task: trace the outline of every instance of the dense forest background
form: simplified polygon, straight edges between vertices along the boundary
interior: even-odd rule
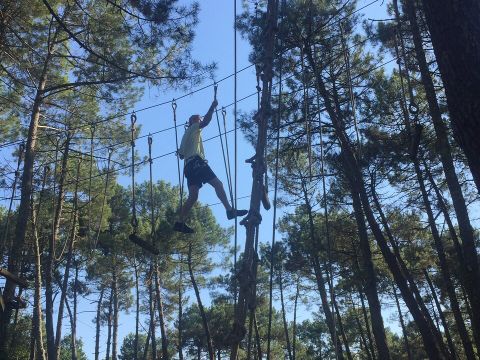
[[[250,60],[256,70],[258,109],[238,112],[237,128],[255,150],[250,211],[246,221],[224,229],[206,204],[197,203],[188,220],[197,233],[186,236],[172,231],[176,211],[186,197],[180,164],[165,170],[179,175],[174,185],[154,176],[161,163],[152,155],[150,135],[143,134],[132,110],[148,88],[187,90],[199,88],[215,73],[215,64],[204,64],[192,55],[201,4],[170,0],[110,1],[3,0],[0,6],[0,117],[1,185],[4,191],[0,209],[0,359],[74,360],[93,359],[289,359],[479,359],[480,350],[480,273],[477,254],[479,242],[480,134],[480,5],[475,1],[392,0],[386,3],[388,18],[366,19],[362,10],[378,1],[304,0],[243,1],[234,28],[251,46]],[[234,198],[236,154],[220,108],[216,115],[227,176],[224,183],[230,197]],[[92,314],[92,333],[79,333],[78,318],[87,300]],[[258,238],[266,211],[273,213],[272,239]],[[140,153],[134,144],[147,137],[148,153]],[[183,134],[183,119],[170,128],[177,138]],[[261,196],[269,195],[271,208],[259,210]],[[134,176],[139,170],[149,174],[136,183]],[[119,337],[120,327],[129,329],[127,337]],[[84,352],[87,341],[95,352]],[[126,175],[133,185],[125,186]]]

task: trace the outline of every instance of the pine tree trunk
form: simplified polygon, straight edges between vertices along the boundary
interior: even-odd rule
[[[330,306],[328,301],[328,297],[327,292],[325,286],[325,281],[323,277],[318,257],[312,257],[312,263],[319,293],[321,298],[323,313],[324,311],[325,318],[330,334],[332,340],[332,344],[337,343],[338,355],[338,359],[344,359],[341,341],[336,334],[335,326]]]
[[[21,179],[21,194],[20,203],[17,210],[17,219],[15,229],[15,241],[8,259],[8,264],[7,269],[14,275],[18,275],[22,261],[22,252],[24,247],[26,232],[28,225],[28,221],[31,215],[30,202],[33,189],[33,179],[35,152],[41,108],[43,101],[42,93],[46,86],[47,80],[47,73],[53,50],[53,45],[48,50],[40,77],[39,78],[37,91],[32,106],[32,110],[25,149],[23,173]],[[0,311],[0,358],[8,358],[7,346],[9,337],[8,330],[8,326],[12,314],[12,310],[9,305],[4,311]],[[16,287],[15,283],[7,278],[2,295],[6,304],[14,297]],[[53,43],[57,40],[58,28],[52,34],[48,41]],[[48,360],[54,360],[53,358]]]
[[[183,271],[182,266],[183,260],[181,257],[179,264],[179,274],[178,297],[178,348],[179,360],[183,360],[183,339],[182,335],[183,331],[183,307],[182,303],[183,299],[182,291],[183,285]]]
[[[154,290],[154,267],[152,264],[150,267],[148,284],[149,296],[149,304],[150,326],[150,331],[152,346],[152,358],[157,360],[156,334],[155,308],[156,306],[156,296]]]
[[[195,280],[192,265],[192,243],[189,244],[188,261],[188,267],[193,288],[196,296],[197,302],[202,320],[204,330],[206,338],[207,346],[209,354],[209,360],[215,360],[215,355],[213,351],[211,336],[206,315],[197,284]]]
[[[480,29],[478,20],[480,16],[480,3],[476,0],[422,0],[426,18],[438,66],[444,86],[454,135],[457,142],[464,151],[475,182],[480,192],[480,143],[477,138],[480,131],[480,100],[478,96],[480,92]],[[478,261],[474,244],[466,244],[467,263],[472,273],[468,280],[472,282],[473,286],[479,287],[478,278]],[[478,297],[474,303],[480,303]]]
[[[72,360],[77,360],[77,343],[76,338],[77,320],[78,298],[77,300],[78,279],[78,275],[79,271],[78,264],[74,258],[75,268],[75,273],[73,293],[73,320],[71,326],[71,344],[72,356]]]
[[[112,323],[113,303],[113,291],[111,286],[110,288],[110,292],[109,305],[107,323],[107,339],[106,348],[107,346],[106,353],[106,359],[110,360],[111,341],[112,329]]]
[[[288,324],[287,322],[285,308],[283,292],[283,283],[282,279],[283,271],[283,267],[281,263],[280,266],[279,275],[278,279],[280,292],[281,307],[284,332],[287,347],[288,359],[292,360],[292,353],[290,341],[290,338],[288,330]]]
[[[296,289],[294,301],[294,310],[293,319],[292,340],[292,356],[293,360],[297,359],[296,358],[296,342],[297,322],[297,309],[299,294],[300,284],[299,280],[300,280],[299,276],[297,274]]]
[[[447,343],[449,347],[451,353],[454,358],[458,358],[457,352],[454,345],[445,316],[443,312],[434,287],[427,270],[424,270],[424,274],[430,289],[431,293],[441,321],[444,329],[445,336],[447,339]],[[472,348],[472,354],[467,354],[467,359],[471,360],[475,360],[475,356]],[[463,318],[462,321],[463,323]]]
[[[264,187],[263,176],[265,172],[265,160],[264,156],[267,139],[267,133],[268,125],[271,115],[271,94],[273,74],[273,65],[275,49],[275,36],[277,27],[278,9],[278,2],[274,0],[268,0],[267,4],[266,19],[266,26],[263,32],[263,63],[262,86],[260,106],[256,116],[258,127],[258,135],[256,139],[255,153],[252,174],[253,180],[250,201],[249,213],[242,221],[246,228],[246,235],[244,257],[240,275],[246,278],[250,278],[255,271],[257,254],[255,253],[254,244],[256,230],[261,221],[260,212],[260,205]],[[245,335],[245,322],[249,306],[253,306],[255,299],[251,299],[251,286],[256,286],[254,277],[248,286],[240,287],[238,297],[237,305],[235,308],[234,320],[229,339],[231,343],[231,349],[230,360],[237,360],[239,346]]]
[[[161,332],[162,350],[162,360],[169,360],[168,347],[168,338],[167,331],[164,314],[164,309],[162,296],[161,291],[161,286],[159,266],[156,260],[155,262],[155,288],[156,294],[157,304],[159,315],[160,328]]]
[[[140,310],[140,303],[139,282],[139,278],[138,265],[136,261],[136,259],[134,259],[134,264],[135,286],[135,297],[136,295],[135,302],[136,306],[135,311],[135,328],[134,351],[134,359],[132,360],[138,360],[139,340]]]
[[[70,141],[70,135],[67,135],[64,147],[61,171],[58,186],[58,196],[55,208],[52,231],[51,236],[49,240],[48,253],[46,260],[45,275],[45,296],[46,300],[45,307],[45,317],[47,341],[47,352],[49,360],[56,360],[57,356],[53,316],[54,306],[53,280],[56,255],[56,248],[61,219],[62,217],[65,193],[65,181],[67,176]]]
[[[434,127],[436,136],[436,149],[440,156],[457,219],[463,246],[463,250],[467,259],[459,253],[461,260],[460,264],[462,268],[462,281],[465,285],[470,299],[476,302],[480,301],[480,272],[478,268],[478,264],[474,233],[470,221],[468,211],[461,187],[456,173],[449,142],[447,128],[442,118],[440,109],[423,47],[421,35],[417,20],[415,5],[413,0],[407,0],[405,3],[413,39],[416,57],[419,66],[422,82],[427,99],[430,113]],[[480,310],[477,306],[473,308],[472,328],[476,342],[477,348],[480,349]],[[476,98],[478,109],[480,109],[479,101]],[[480,119],[477,112],[476,115],[480,125]],[[478,152],[474,159],[478,162]],[[473,351],[468,350],[467,352],[472,355]],[[466,348],[472,347],[463,343]],[[480,183],[477,180],[477,188]],[[480,60],[479,56],[476,60]]]
[[[78,162],[76,176],[74,197],[73,202],[73,207],[71,231],[68,240],[68,251],[66,257],[66,261],[61,292],[60,300],[58,310],[57,323],[55,341],[56,353],[57,359],[60,358],[60,347],[62,335],[62,326],[63,320],[64,306],[65,300],[67,296],[69,275],[70,275],[70,269],[72,261],[75,239],[77,231],[77,222],[78,218],[77,214],[78,210],[78,182],[80,174],[80,162]]]
[[[369,348],[373,359],[375,360],[376,358],[374,347],[374,342],[373,342],[371,333],[369,323],[370,322],[365,303],[363,292],[361,286],[358,286],[358,291],[361,303],[362,309],[362,313],[364,320],[366,328],[366,332],[368,340]]]
[[[32,355],[35,355],[35,348],[36,350],[36,356],[37,360],[45,360],[45,353],[43,336],[41,296],[42,292],[42,278],[41,257],[38,232],[37,229],[38,222],[36,216],[40,209],[41,198],[40,198],[37,212],[32,211],[32,224],[34,241],[35,271],[35,279],[34,302],[32,325],[32,338],[31,340],[34,345],[31,352],[30,357],[32,360]]]
[[[350,183],[355,184],[355,189],[352,190],[359,193],[364,213],[371,230],[376,240],[380,250],[395,280],[399,287],[403,297],[419,329],[428,355],[433,359],[446,359],[441,347],[428,322],[418,307],[417,303],[397,262],[395,257],[388,246],[386,239],[379,226],[371,208],[363,177],[355,154],[344,131],[343,119],[341,119],[335,110],[321,74],[317,73],[317,65],[314,60],[311,50],[307,47],[306,53],[309,63],[314,70],[319,92],[324,100],[326,108],[333,125],[335,133],[340,143],[342,150],[341,156],[347,175],[353,179]]]
[[[375,342],[380,359],[390,359],[390,354],[385,333],[383,319],[381,312],[381,306],[378,295],[377,288],[377,278],[373,263],[371,250],[364,216],[360,200],[358,194],[352,191],[351,195],[353,203],[353,207],[359,235],[360,248],[362,253],[363,267],[362,276],[365,281],[364,288],[369,306],[371,318],[373,334],[375,339]]]
[[[409,343],[407,330],[405,324],[403,315],[395,286],[393,286],[393,292],[396,303],[397,309],[399,316],[399,320],[402,330],[402,331],[405,347],[406,353],[407,351],[408,360],[413,360],[413,358],[411,348]]]
[[[112,360],[117,360],[117,349],[118,329],[119,311],[118,288],[118,282],[117,273],[116,260],[115,262],[112,277],[113,306],[113,320],[112,343]]]
[[[96,321],[95,319],[96,324],[95,341],[95,360],[99,360],[99,349],[100,341],[101,319],[101,315],[102,303],[105,289],[103,285],[103,283],[101,286],[99,299],[98,301],[96,315]]]

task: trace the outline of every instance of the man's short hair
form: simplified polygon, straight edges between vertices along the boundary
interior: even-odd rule
[[[193,114],[195,115],[191,115],[188,122],[189,125],[192,125],[194,119],[195,119],[200,116],[197,114]]]

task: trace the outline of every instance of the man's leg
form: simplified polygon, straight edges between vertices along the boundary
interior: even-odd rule
[[[211,180],[208,182],[215,190],[217,196],[220,200],[224,206],[227,211],[232,210],[232,206],[229,203],[226,193],[224,189],[223,184],[216,176],[215,178]]]
[[[199,189],[198,185],[191,185],[187,188],[189,188],[189,195],[186,201],[183,205],[179,210],[179,221],[175,222],[174,226],[174,230],[183,233],[189,234],[194,233],[194,230],[185,224],[185,219],[191,209],[197,200],[198,198]]]
[[[215,190],[218,198],[220,199],[226,210],[228,219],[232,219],[238,216],[243,216],[247,214],[249,212],[246,210],[240,210],[234,209],[232,205],[228,201],[222,182],[216,177],[208,182]]]
[[[199,191],[199,187],[196,185],[191,185],[188,187],[189,193],[189,195],[187,199],[180,210],[179,213],[180,222],[185,222],[185,219],[191,209],[197,200],[198,198]]]

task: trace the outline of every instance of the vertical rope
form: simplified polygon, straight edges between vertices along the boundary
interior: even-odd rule
[[[180,160],[178,152],[179,151],[177,122],[177,118],[176,113],[177,105],[175,99],[173,99],[171,104],[173,113],[173,117],[175,132],[176,149],[177,161],[177,167],[178,177],[180,197],[179,201],[180,205],[180,213],[182,213],[183,209],[183,181],[180,168]]]
[[[109,146],[108,151],[107,168],[106,173],[106,177],[103,195],[102,205],[101,210],[99,222],[94,242],[94,248],[98,247],[97,246],[100,233],[104,214],[104,210],[106,203],[107,192],[109,181],[110,171],[111,157],[113,152],[113,148]]]
[[[148,158],[149,166],[149,190],[150,210],[151,232],[152,244],[154,245],[156,241],[155,221],[154,210],[154,205],[153,182],[153,170],[152,147],[153,139],[151,135],[150,133],[147,139],[148,141],[148,150],[149,160]]]
[[[237,0],[234,0],[234,68],[234,191],[235,203],[231,205],[237,210],[237,150],[238,146],[237,131],[237,88],[238,84],[237,77],[237,25],[236,21],[237,15]],[[237,280],[236,282],[237,264],[238,228],[238,221],[235,216],[234,223],[234,290],[234,303],[236,308],[237,300]]]
[[[94,139],[95,129],[95,125],[93,122],[90,126],[91,137],[90,138],[90,159],[89,174],[88,197],[88,211],[87,234],[87,238],[89,243],[91,244],[90,234],[91,228],[91,209],[92,205],[91,204],[92,200],[91,195],[92,183],[93,167]],[[94,249],[96,245],[96,240],[94,240]]]
[[[131,113],[131,168],[132,190],[132,213],[131,224],[133,228],[133,233],[136,234],[138,227],[138,221],[136,213],[136,205],[135,182],[135,136],[136,128],[135,126],[137,119],[135,112]]]

